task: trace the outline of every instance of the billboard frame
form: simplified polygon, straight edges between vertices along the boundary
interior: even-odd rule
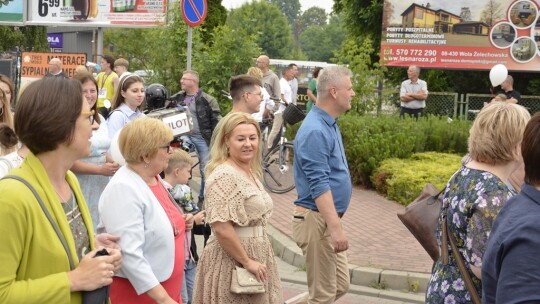
[[[4,21],[0,20],[0,25],[13,26],[24,26],[27,19],[27,5],[28,1],[24,0],[14,0],[17,1],[22,1],[22,19],[20,22],[16,21]]]

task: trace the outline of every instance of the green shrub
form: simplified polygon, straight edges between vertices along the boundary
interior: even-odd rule
[[[371,186],[371,176],[383,160],[391,158],[408,158],[414,153],[429,151],[463,154],[467,153],[467,140],[471,122],[466,120],[455,120],[449,124],[446,117],[430,116],[426,119],[399,119],[396,115],[384,116],[359,115],[352,112],[339,117],[339,124],[352,178],[354,184],[360,184]],[[287,138],[292,140],[301,123],[287,128]]]
[[[413,154],[410,158],[406,159],[391,158],[383,161],[379,167],[374,173],[371,180],[376,190],[380,193],[385,195],[390,199],[398,202],[403,205],[407,205],[413,201],[420,193],[424,186],[428,183],[434,184],[438,189],[442,189],[454,172],[460,168],[461,164],[461,156],[454,154],[430,152]]]
[[[353,182],[371,186],[370,176],[383,160],[391,158],[409,158],[413,153],[429,151],[465,154],[467,150],[467,143],[468,133],[471,123],[467,121],[460,121],[456,120],[451,123],[447,122],[446,118],[442,118],[431,116],[427,119],[421,119],[417,121],[413,119],[400,119],[396,116],[380,116],[376,117],[368,116],[344,115],[339,121]]]

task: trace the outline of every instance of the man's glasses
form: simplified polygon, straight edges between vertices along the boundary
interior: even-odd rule
[[[250,94],[258,96],[259,96],[262,100],[263,96],[262,92],[258,93],[259,94],[250,92],[245,92],[246,94]]]
[[[82,112],[81,115],[89,115],[88,118],[89,121],[91,125],[94,123],[95,119],[95,111],[93,110],[90,111]]]

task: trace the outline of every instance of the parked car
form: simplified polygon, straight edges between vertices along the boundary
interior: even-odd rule
[[[503,33],[501,32],[493,32],[491,35],[491,36],[493,40],[498,39],[503,39]]]

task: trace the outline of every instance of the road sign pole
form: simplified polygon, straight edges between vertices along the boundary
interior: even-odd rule
[[[187,49],[187,70],[191,70],[191,64],[192,46],[192,27],[188,25],[188,35],[187,39],[188,44]]]
[[[207,12],[207,0],[181,0],[182,15],[184,20],[188,26],[188,32],[187,63],[187,70],[191,70],[192,40],[192,31],[193,27],[200,25],[204,20],[206,16]]]
[[[96,64],[101,64],[101,60],[103,57],[103,37],[104,35],[103,30],[100,26],[97,31],[97,59]]]

